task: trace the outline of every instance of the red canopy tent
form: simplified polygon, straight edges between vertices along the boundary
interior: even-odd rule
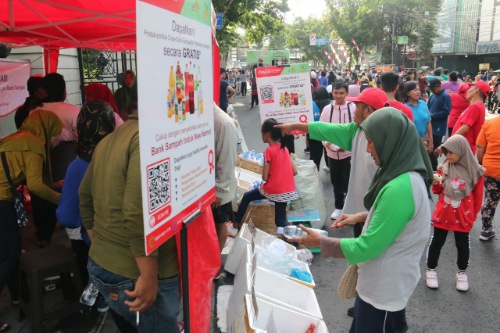
[[[0,41],[10,44],[15,47],[38,45],[48,48],[89,48],[110,51],[118,51],[135,50],[136,46],[135,26],[135,0],[108,1],[88,0],[8,0],[0,2]]]
[[[58,48],[85,48],[119,52],[136,50],[136,0],[103,1],[99,0],[1,0],[0,5],[0,43],[5,43],[12,47],[42,46],[45,50],[46,72],[48,58],[51,64],[49,72],[57,71]],[[196,325],[191,325],[191,332],[206,332],[210,324],[210,308],[205,301],[211,302],[211,283],[217,269],[210,267],[200,268],[199,261],[210,261],[209,255],[211,252],[216,254],[211,262],[220,262],[214,226],[211,212],[205,211],[188,229],[189,241],[188,268],[190,276],[195,277],[189,280],[189,288],[193,291],[189,296],[189,306],[192,317],[196,318]],[[219,49],[214,37],[212,41],[214,49],[214,100],[218,102],[219,96]],[[171,0],[143,0],[150,3],[158,5]],[[215,239],[215,243],[207,244],[207,239]],[[177,0],[181,6],[187,0]]]

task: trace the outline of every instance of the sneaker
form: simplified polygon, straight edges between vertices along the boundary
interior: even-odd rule
[[[492,231],[482,231],[479,237],[480,240],[484,241],[488,241],[495,236],[495,232],[491,230]]]
[[[462,272],[460,272],[456,274],[456,289],[460,291],[468,291],[469,287],[468,279],[466,274]]]
[[[348,316],[352,318],[354,317],[354,307],[350,307],[349,309],[348,307],[347,314]]]
[[[108,311],[109,310],[109,306],[108,305],[105,301],[104,297],[99,293],[95,304],[96,310],[100,313],[104,313]]]
[[[334,220],[335,220],[341,215],[342,211],[341,209],[335,209],[331,215],[331,219]]]
[[[426,283],[427,287],[433,289],[437,289],[439,286],[438,282],[437,273],[435,270],[427,270],[426,273]]]
[[[216,274],[214,278],[215,281],[217,281],[226,276],[225,272],[221,267]]]
[[[330,168],[329,167],[325,165],[324,167],[323,165],[323,171],[328,172],[330,172]]]
[[[180,321],[178,322],[179,332],[182,333],[184,332],[184,323]]]

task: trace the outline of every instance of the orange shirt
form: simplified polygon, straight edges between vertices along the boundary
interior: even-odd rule
[[[495,178],[500,180],[500,117],[497,117],[484,123],[477,139],[476,144],[480,146],[485,146],[485,153],[482,162],[483,165],[486,169],[486,176]]]

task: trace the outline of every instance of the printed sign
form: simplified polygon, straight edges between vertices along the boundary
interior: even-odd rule
[[[16,131],[16,126],[14,120],[15,112],[19,106],[23,105],[28,94],[27,85],[27,80],[29,79],[31,71],[31,66],[29,62],[17,62],[5,60],[0,60],[0,138],[13,133]]]
[[[216,29],[222,29],[223,27],[223,13],[221,12],[217,12],[216,15]]]
[[[328,45],[329,43],[329,39],[327,38],[316,38],[316,44],[314,45]]]
[[[489,70],[490,68],[490,64],[488,63],[480,63],[479,66],[479,70]]]
[[[281,123],[293,123],[297,122],[306,123],[313,121],[312,98],[311,90],[309,64],[293,64],[286,67],[268,67],[256,69],[256,80],[260,104],[259,105],[260,109],[261,123],[272,117]]]
[[[137,23],[138,71],[146,84],[138,84],[138,93],[140,114],[139,125],[145,244],[147,254],[149,254],[181,229],[183,221],[198,211],[206,209],[215,198],[213,113],[212,88],[213,77],[211,35],[211,2],[207,0],[198,0],[195,5],[188,1],[172,1],[149,0],[137,2]]]
[[[399,45],[408,45],[408,36],[397,36],[396,39],[396,43]]]
[[[310,46],[312,46],[316,45],[316,35],[314,34],[310,34],[309,37]]]

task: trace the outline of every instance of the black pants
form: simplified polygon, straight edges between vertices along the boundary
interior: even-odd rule
[[[295,153],[295,148],[294,143],[295,137],[292,135],[290,134],[288,134],[284,136],[282,140],[283,140],[285,145],[288,149],[290,154]]]
[[[439,147],[442,143],[442,136],[439,136],[433,135],[433,151]],[[434,153],[430,153],[429,155],[433,171],[436,171],[438,163],[437,156],[434,155]]]
[[[339,160],[329,158],[330,178],[331,182],[333,186],[333,190],[335,198],[335,209],[343,209],[345,197],[348,189],[350,171],[351,169],[351,157],[347,157],[347,158]]]
[[[364,333],[368,332],[377,333],[396,333],[400,332],[401,323],[405,315],[405,309],[398,311],[392,312],[378,309],[363,300],[358,296],[355,301],[355,313],[349,333]]]
[[[0,291],[2,291],[6,284],[8,285],[12,300],[19,300],[19,261],[21,253],[21,239],[18,231],[17,216],[12,202],[6,201],[0,201],[0,275]]]
[[[321,141],[316,140],[312,139],[309,138],[310,159],[311,160],[313,160],[317,167],[318,171],[323,153],[324,147]]]
[[[247,83],[246,81],[242,81],[241,83],[241,87],[240,88],[241,94],[242,96],[246,96],[247,90]]]
[[[251,107],[253,108],[255,102],[255,105],[259,105],[258,97],[257,95],[253,95],[252,93],[251,98]]]
[[[47,201],[39,197],[31,193],[33,221],[36,229],[35,235],[39,241],[50,241],[57,222],[56,213],[57,205]]]
[[[434,233],[431,242],[429,246],[427,258],[427,267],[430,269],[435,269],[438,265],[438,261],[440,254],[441,249],[445,242],[447,237],[448,231],[434,227]],[[467,269],[469,260],[470,252],[470,248],[469,233],[464,232],[460,232],[454,231],[455,238],[455,242],[457,249],[458,254],[457,261],[458,270],[462,270],[464,271]]]

